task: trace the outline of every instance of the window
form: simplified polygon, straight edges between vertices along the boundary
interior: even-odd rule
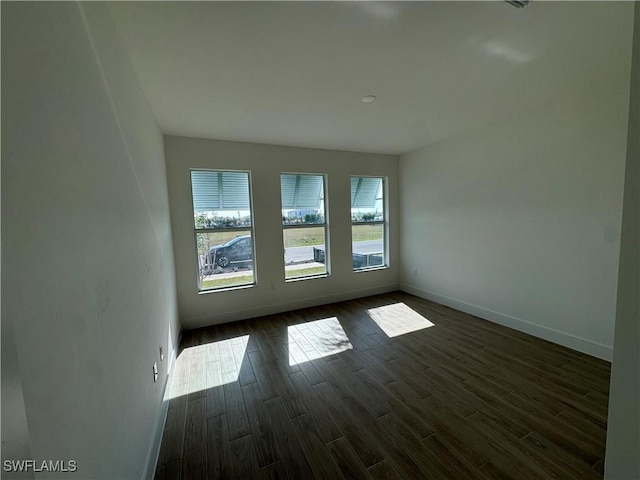
[[[354,271],[382,267],[386,266],[386,235],[384,195],[384,179],[380,177],[351,177],[351,206],[352,228],[352,254]]]
[[[321,175],[293,174],[281,174],[282,223],[283,227],[285,269],[285,279],[290,280],[327,275],[327,264],[325,203],[325,177]]]
[[[191,179],[195,234],[198,262],[198,289],[202,291],[255,284],[254,267],[253,226],[251,206],[250,181],[250,172],[201,170],[191,170]]]

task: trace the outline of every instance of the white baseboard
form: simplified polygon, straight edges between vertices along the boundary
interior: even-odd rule
[[[403,291],[434,302],[451,307],[478,317],[549,341],[587,354],[611,362],[614,351],[612,347],[550,328],[535,324],[515,317],[491,310],[443,295],[417,288],[407,284],[401,284],[399,288]]]
[[[221,313],[214,316],[208,316],[182,320],[182,325],[185,330],[242,320],[268,315],[290,311],[298,309],[322,305],[396,291],[398,290],[398,284],[391,284],[382,286],[360,290],[349,291],[338,294],[309,298],[297,301],[268,305],[250,309]]]
[[[146,480],[153,480],[154,478],[160,451],[162,438],[166,421],[170,399],[167,396],[167,389],[171,383],[176,357],[181,338],[180,334],[175,345],[172,346],[172,350],[169,353],[168,373],[165,377],[165,382],[162,391],[162,403],[147,457],[144,473],[142,478]]]
[[[168,399],[164,399],[164,393],[163,398],[160,415],[157,423],[148,455],[144,474],[142,478],[146,480],[153,480],[158,460],[163,433],[168,411],[169,401]]]

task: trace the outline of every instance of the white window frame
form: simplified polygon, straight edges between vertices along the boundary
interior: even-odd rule
[[[388,193],[387,189],[388,181],[387,177],[383,176],[369,175],[352,175],[350,178],[350,198],[351,234],[351,244],[352,260],[355,253],[353,250],[353,227],[361,225],[381,225],[383,233],[383,250],[382,255],[383,261],[382,265],[377,265],[367,266],[360,268],[354,268],[352,265],[352,272],[357,273],[389,268],[388,239]],[[383,215],[381,220],[361,221],[355,221],[351,210],[359,207],[354,207],[354,203],[355,199],[352,190],[352,183],[355,178],[360,179],[365,179],[369,178],[381,180],[381,186],[380,191],[383,197],[374,199],[374,201],[381,200]]]
[[[324,253],[325,259],[324,264],[326,269],[325,273],[315,274],[286,278],[286,264],[285,267],[285,282],[293,282],[319,278],[324,278],[330,276],[329,230],[329,226],[327,198],[327,184],[328,178],[327,174],[321,173],[297,172],[280,172],[281,208],[280,212],[286,208],[282,204],[282,175],[313,176],[322,177],[322,190],[320,199],[323,203],[323,210],[324,214],[323,223],[293,224],[287,224],[281,222],[282,227],[283,249],[283,261],[284,259],[284,234],[285,230],[306,228],[323,227],[324,231],[325,248]]]
[[[203,172],[216,173],[220,174],[219,184],[223,186],[222,174],[227,173],[241,173],[247,175],[248,199],[248,203],[247,208],[249,212],[250,222],[250,226],[199,228],[196,227],[194,219],[194,243],[196,262],[196,273],[198,289],[198,294],[203,294],[228,290],[248,288],[257,286],[256,258],[255,237],[254,226],[252,184],[251,171],[243,170],[191,168],[189,177],[191,196],[191,204],[193,217],[195,218],[196,211],[194,203],[193,186],[193,172]],[[254,282],[237,285],[206,288],[202,288],[201,283],[202,277],[201,270],[202,266],[200,257],[198,253],[198,234],[226,232],[246,232],[250,230],[252,254],[251,269]],[[221,198],[217,201],[224,206],[224,198]],[[223,207],[218,210],[225,210]]]

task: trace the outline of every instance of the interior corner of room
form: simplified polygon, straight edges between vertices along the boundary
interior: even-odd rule
[[[587,472],[612,480],[639,477],[639,244],[638,208],[640,7],[635,2],[2,2],[2,446],[3,478],[54,478],[36,467],[51,461],[83,478],[170,478],[169,469],[155,472],[165,429],[187,406],[172,401],[170,382],[180,353],[204,340],[253,359],[285,350],[293,357],[329,347],[308,344],[308,333],[331,336],[329,353],[342,362],[365,357],[381,369],[403,355],[388,349],[403,344],[422,367],[407,370],[422,375],[432,358],[442,374],[442,357],[411,337],[413,330],[397,318],[416,322],[439,341],[478,348],[482,338],[507,338],[524,347],[524,360],[545,348],[554,361],[582,359],[610,381],[599,450]],[[247,201],[199,208],[195,204],[192,172],[245,172]],[[323,453],[339,456],[348,450],[368,478],[393,471],[396,451],[366,458],[346,447],[351,424],[344,424],[347,435],[323,443]],[[336,365],[317,355],[304,367],[295,358],[272,372],[274,385],[295,393],[307,369],[335,376]],[[225,239],[250,238],[250,257],[222,260],[223,245],[211,239],[226,228]],[[349,372],[361,394],[379,383],[388,391],[409,381],[404,375],[384,382]],[[229,392],[270,401],[255,364],[255,379]],[[484,450],[472,471],[484,478],[503,467]],[[302,430],[307,419],[285,402],[273,410]],[[461,392],[463,380],[454,376],[427,404],[434,406],[445,392]],[[364,179],[373,179],[368,210],[355,200]],[[466,394],[452,400],[452,426],[465,416]],[[285,459],[257,458],[262,474],[275,474]],[[372,404],[377,424],[392,426],[394,415]],[[411,450],[411,462],[443,466],[454,457],[427,460]],[[312,202],[297,201],[301,181],[314,192]],[[420,447],[437,451],[437,437],[417,436]],[[312,383],[317,398],[334,398],[323,382]],[[36,462],[21,473],[8,462],[28,459]],[[212,212],[230,211],[222,227]],[[251,340],[238,335],[246,329],[258,331]],[[458,328],[468,322],[479,339]],[[304,246],[307,257],[286,257]],[[276,326],[290,336],[281,346]],[[318,233],[320,241],[303,236],[304,229]],[[452,329],[446,337],[434,317]],[[356,238],[357,228],[377,233]],[[509,363],[495,350],[496,365]],[[262,351],[255,340],[262,337],[269,347]],[[267,371],[277,358],[262,358]],[[299,454],[311,461],[307,443]],[[545,457],[535,468],[550,468]]]

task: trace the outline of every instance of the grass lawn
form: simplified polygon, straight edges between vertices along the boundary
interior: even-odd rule
[[[253,281],[253,276],[249,275],[242,275],[240,276],[227,277],[221,278],[204,280],[202,286],[203,290],[208,289],[229,287],[247,285],[251,284]],[[285,271],[285,275],[287,279],[295,278],[304,276],[319,275],[327,273],[325,267],[310,267],[308,268],[304,268],[288,270]]]
[[[317,275],[326,274],[326,267],[309,267],[311,268],[294,269],[285,271],[285,275],[287,279],[304,276]]]
[[[324,227],[311,227],[309,228],[301,228],[289,229],[285,231],[285,247],[293,247],[315,245],[322,245],[325,243],[324,238]],[[384,225],[376,224],[378,225],[357,225],[352,227],[352,241],[356,242],[374,240],[382,240],[384,233]]]
[[[324,231],[324,227],[310,227],[308,228],[298,228],[284,229],[284,244],[285,248],[294,247],[318,245],[325,245]]]
[[[253,281],[253,275],[241,275],[243,276],[231,277],[227,277],[218,279],[214,279],[204,280],[202,284],[202,289],[219,288],[246,285],[250,285]]]
[[[354,242],[374,240],[382,240],[384,235],[384,225],[380,224],[375,225],[357,225],[352,227],[352,241]]]

